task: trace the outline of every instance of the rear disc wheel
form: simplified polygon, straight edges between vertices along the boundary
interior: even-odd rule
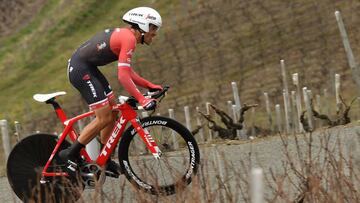
[[[75,202],[81,195],[84,188],[80,181],[72,180],[66,177],[46,177],[47,183],[41,184],[40,181],[42,171],[57,143],[57,137],[49,134],[34,134],[23,139],[14,147],[9,156],[7,163],[7,175],[9,183],[17,196],[25,202],[33,201],[38,202]],[[61,172],[64,164],[56,153],[52,162],[48,169],[48,172]],[[70,143],[64,140],[58,151],[60,151],[70,146]]]

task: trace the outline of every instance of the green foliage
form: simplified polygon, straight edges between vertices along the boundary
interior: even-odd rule
[[[108,27],[115,27],[124,25],[121,20],[122,13],[135,6],[140,6],[139,2],[133,2],[113,1],[109,0],[103,1],[94,0],[80,1],[52,0],[46,2],[38,13],[34,15],[32,21],[25,27],[17,32],[6,38],[0,39],[0,89],[1,93],[0,100],[1,105],[0,112],[0,118],[8,118],[12,119],[17,118],[24,112],[24,104],[25,102],[32,111],[38,111],[41,106],[32,101],[32,95],[39,92],[44,93],[54,91],[65,90],[71,94],[67,97],[71,98],[75,93],[67,80],[66,71],[67,61],[75,49],[92,35]]]

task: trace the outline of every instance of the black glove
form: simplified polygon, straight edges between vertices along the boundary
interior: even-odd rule
[[[157,106],[156,101],[155,99],[146,99],[142,102],[141,103],[141,104],[144,109],[145,110],[147,111],[154,110],[156,107]]]
[[[149,86],[148,87],[149,92],[154,92],[163,90],[163,87],[159,85],[155,85],[153,84]]]

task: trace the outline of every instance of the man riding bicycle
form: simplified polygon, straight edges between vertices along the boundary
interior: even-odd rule
[[[153,99],[147,99],[137,89],[136,85],[149,89],[151,91],[162,90],[162,86],[151,83],[137,74],[131,67],[131,59],[137,43],[150,45],[157,32],[163,23],[160,14],[154,9],[147,7],[139,7],[131,10],[124,14],[123,21],[131,25],[125,28],[107,29],[88,40],[78,48],[69,60],[67,72],[71,83],[81,94],[88,104],[91,110],[95,111],[96,118],[85,127],[76,141],[68,148],[59,153],[60,158],[64,160],[67,164],[66,169],[70,176],[75,176],[78,170],[78,163],[80,150],[87,144],[100,132],[100,140],[103,146],[108,139],[114,126],[116,113],[112,113],[112,106],[116,104],[115,97],[113,92],[107,80],[97,67],[102,66],[118,60],[118,80],[129,93],[137,99],[142,107],[146,110],[153,110],[156,106],[156,101]],[[113,161],[110,158],[106,166],[106,170],[117,176],[119,175],[119,166]]]

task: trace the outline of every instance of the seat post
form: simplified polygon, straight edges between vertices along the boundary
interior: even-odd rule
[[[65,114],[65,113],[61,107],[55,100],[55,98],[52,98],[48,100],[47,99],[46,104],[51,104],[53,107],[59,119],[63,122],[65,122],[67,119],[66,115]]]

